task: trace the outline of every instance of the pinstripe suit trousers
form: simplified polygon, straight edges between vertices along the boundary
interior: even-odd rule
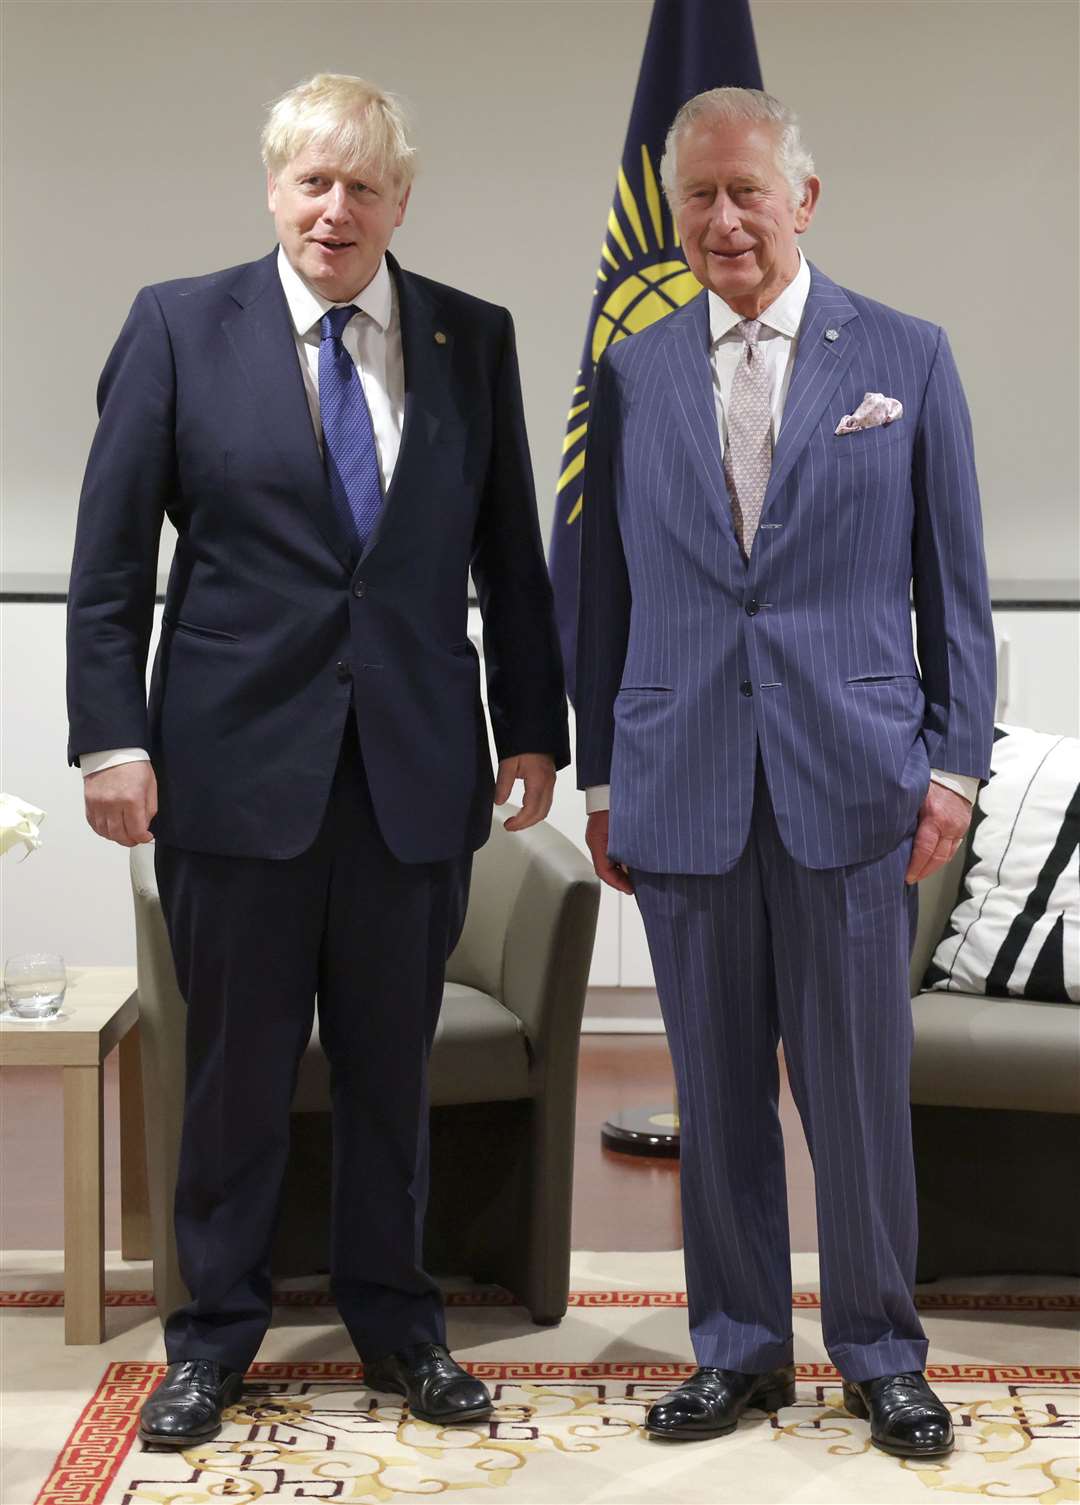
[[[749,839],[735,866],[719,876],[633,872],[675,1068],[682,1137],[681,1185],[690,1324],[697,1363],[757,1373],[792,1359],[791,1278],[783,1148],[778,1110],[777,1041],[782,1038],[788,1073],[815,1167],[824,1338],[830,1357],[847,1379],[923,1369],[928,1345],[913,1303],[917,1225],[908,1089],[912,1033],[908,969],[916,912],[915,891],[904,883],[912,836],[882,858],[831,869],[810,869],[795,862],[782,844],[759,759]]]

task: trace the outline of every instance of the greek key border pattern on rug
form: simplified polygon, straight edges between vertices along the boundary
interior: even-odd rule
[[[971,1311],[978,1312],[1080,1312],[1080,1293],[1049,1294],[932,1292],[916,1292],[916,1307],[923,1312]],[[686,1291],[646,1291],[612,1290],[571,1292],[567,1301],[570,1308],[686,1308]],[[444,1292],[444,1301],[448,1307],[475,1308],[511,1307],[517,1304],[513,1294],[499,1287],[484,1287],[476,1289]],[[0,1290],[0,1308],[23,1309],[64,1307],[64,1294],[61,1289],[35,1290]],[[274,1292],[274,1305],[285,1308],[313,1308],[332,1307],[335,1301],[329,1290],[285,1290]],[[154,1307],[153,1291],[109,1289],[104,1297],[107,1308]],[[821,1298],[818,1292],[795,1292],[791,1301],[794,1309],[820,1310]]]
[[[163,1363],[116,1361],[107,1366],[97,1389],[80,1416],[33,1505],[98,1505],[118,1472],[136,1432],[140,1406],[166,1371]],[[598,1380],[678,1383],[694,1371],[693,1363],[658,1364],[529,1362],[523,1363],[468,1362],[462,1366],[476,1377],[490,1382],[504,1380]],[[968,1365],[929,1365],[926,1376],[933,1384],[972,1383],[1071,1385],[1080,1383],[1080,1366]],[[256,1362],[246,1374],[250,1381],[296,1380],[362,1382],[363,1366],[358,1362]],[[840,1383],[839,1372],[829,1363],[803,1363],[796,1365],[797,1380]]]

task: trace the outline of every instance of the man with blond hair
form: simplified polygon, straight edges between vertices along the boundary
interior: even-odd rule
[[[69,758],[82,767],[89,824],[124,847],[156,839],[155,866],[180,987],[188,1005],[186,1095],[175,1213],[180,1268],[192,1298],[166,1321],[167,1378],[143,1407],[140,1436],[151,1445],[186,1446],[214,1437],[271,1320],[270,1245],[288,1149],[290,1099],[318,1000],[320,1037],[331,1064],[334,1145],[331,1268],[334,1298],[372,1387],[405,1394],[415,1415],[438,1423],[486,1416],[491,1396],[448,1356],[440,1291],[421,1264],[428,1167],[427,1063],[442,995],[445,963],[463,924],[472,852],[487,840],[493,809],[523,780],[524,809],[505,824],[514,831],[544,819],[568,748],[562,673],[535,505],[511,319],[506,310],[401,269],[387,249],[409,201],[414,155],[397,101],[358,78],[319,74],[275,103],[262,137],[277,248],[261,261],[140,291],[100,380],[98,424],[80,504],[69,604]],[[143,687],[163,516],[178,530],[148,704]],[[492,778],[476,656],[466,630],[470,567],[483,614],[489,710],[500,766]]]
[[[794,1400],[791,1281],[783,1150],[778,1113],[778,1037],[815,1165],[824,1341],[843,1378],[845,1402],[883,1450],[903,1456],[939,1456],[953,1445],[950,1417],[923,1378],[927,1346],[912,1296],[917,1235],[908,1087],[912,1031],[908,971],[918,882],[950,859],[966,830],[977,782],[989,776],[995,662],[970,424],[958,375],[943,330],[839,287],[804,260],[796,239],[809,227],[821,188],[792,113],[760,90],[716,89],[687,102],[669,133],[662,176],[688,264],[704,290],[682,310],[605,353],[594,384],[584,496],[577,686],[579,783],[587,790],[587,839],[601,879],[638,897],[676,1071],[681,1129],[681,1177],[690,1325],[699,1370],[649,1410],[645,1429],[660,1437],[689,1439],[730,1433],[746,1408],[774,1410]],[[910,611],[913,586],[919,645],[914,659]]]

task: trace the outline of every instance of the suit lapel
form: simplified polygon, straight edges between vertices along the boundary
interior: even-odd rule
[[[730,500],[722,463],[712,368],[709,356],[710,335],[707,294],[703,291],[667,320],[668,338],[665,349],[670,381],[668,397],[683,434],[689,454],[721,523],[733,547],[739,548],[732,521]]]
[[[353,557],[345,527],[332,501],[313,425],[296,349],[294,332],[277,269],[277,251],[251,265],[229,293],[237,306],[223,321],[223,328],[251,387],[268,437],[291,476],[299,496],[340,562],[351,568]]]
[[[823,412],[856,352],[857,336],[855,329],[846,330],[844,326],[858,318],[858,312],[840,288],[811,265],[811,284],[799,330],[795,361],[773,457],[762,515],[778,493],[821,418]]]
[[[377,523],[368,540],[362,558],[368,557],[392,522],[411,475],[419,480],[418,470],[430,464],[431,450],[446,418],[452,385],[450,377],[453,353],[453,334],[446,321],[439,318],[438,305],[423,281],[404,271],[389,252],[386,258],[397,292],[404,372],[404,405],[402,435],[397,460]]]

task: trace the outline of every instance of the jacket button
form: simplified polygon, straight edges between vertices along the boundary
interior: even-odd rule
[[[753,687],[751,681],[745,679],[740,686],[740,690],[743,696],[751,697],[753,693]]]
[[[344,661],[338,661],[335,667],[337,679],[341,682],[348,682],[352,677],[352,672],[349,664]]]
[[[746,604],[745,609],[746,613],[750,616],[756,615],[760,608],[757,599],[752,599]]]
[[[364,598],[366,591],[366,584],[360,580],[353,586],[353,595],[358,599]]]

